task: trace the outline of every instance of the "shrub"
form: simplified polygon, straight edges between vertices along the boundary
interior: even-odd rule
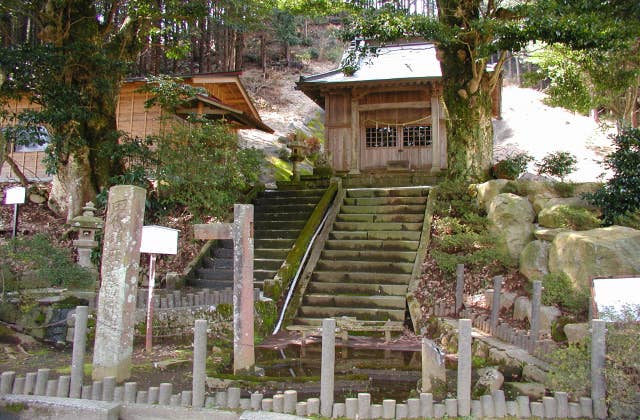
[[[562,227],[580,231],[581,230],[588,230],[600,227],[601,223],[600,219],[595,214],[589,210],[581,207],[564,205],[561,205],[554,208],[554,214],[553,216],[556,222],[554,227]]]
[[[581,397],[590,395],[591,376],[590,353],[590,344],[583,346],[568,345],[568,347],[555,350],[550,354],[550,367],[545,385],[551,390],[567,392],[572,401],[576,401]]]
[[[576,170],[577,159],[573,154],[564,151],[561,151],[548,154],[542,158],[541,162],[535,163],[538,175],[545,174],[559,178],[563,183],[565,177]]]
[[[196,218],[206,215],[221,217],[227,213],[233,204],[239,200],[242,193],[258,180],[262,161],[262,153],[254,149],[241,149],[238,145],[237,136],[223,124],[203,122],[196,126],[179,126],[159,139],[158,152],[160,164],[157,176],[160,199],[164,205],[185,205]]]
[[[576,187],[574,183],[568,182],[553,182],[551,185],[554,191],[561,197],[565,198],[574,196]]]
[[[0,247],[0,261],[4,267],[8,267],[11,273],[16,275],[17,280],[13,286],[14,291],[24,288],[26,275],[35,280],[33,284],[42,287],[60,286],[65,287],[83,288],[92,287],[94,283],[94,275],[88,270],[75,264],[68,249],[58,247],[52,244],[49,238],[41,234],[30,237],[20,237],[12,240]]]
[[[542,303],[545,305],[554,305],[559,307],[564,311],[571,314],[580,319],[587,319],[589,302],[590,297],[587,291],[580,289],[575,289],[570,279],[564,272],[559,273],[550,273],[544,276],[543,281],[544,288],[542,294]]]
[[[434,214],[444,217],[447,216],[461,218],[471,214],[477,215],[482,214],[484,210],[478,206],[476,199],[469,194],[468,184],[461,180],[446,180],[438,185],[438,187],[432,192],[437,195],[435,197],[436,202],[434,210]]]
[[[613,223],[617,225],[630,227],[634,229],[640,230],[640,209],[633,211],[628,211],[623,214],[617,215],[613,218]]]
[[[502,188],[501,193],[511,193],[523,197],[527,196],[533,192],[531,187],[529,183],[526,182],[510,181]]]
[[[504,159],[499,161],[491,167],[491,173],[494,178],[515,180],[523,173],[525,172],[528,164],[533,160],[533,156],[523,152],[511,155]]]
[[[640,339],[640,324],[637,319],[640,314],[640,306],[635,307],[635,319],[629,319],[619,318],[618,322],[607,324],[607,336],[606,340],[607,352],[605,374],[607,385],[607,401],[610,407],[610,418],[638,418],[640,414]]]
[[[604,222],[609,225],[614,223],[616,218],[624,215],[628,212],[632,213],[640,209],[640,129],[634,128],[624,130],[612,138],[615,150],[604,158],[604,166],[612,171],[613,175],[605,185],[594,193],[585,195],[592,203],[602,208]]]

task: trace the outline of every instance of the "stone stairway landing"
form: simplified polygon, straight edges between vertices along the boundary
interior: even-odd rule
[[[421,238],[428,191],[428,187],[353,189],[348,190],[312,275],[293,323],[297,325],[319,325],[324,317],[353,317],[361,321],[388,321],[403,322],[405,318],[406,295]]]

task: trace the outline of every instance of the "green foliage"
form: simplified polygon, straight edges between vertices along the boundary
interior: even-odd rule
[[[541,161],[535,164],[537,169],[538,174],[547,174],[555,177],[559,177],[563,182],[565,177],[576,170],[577,159],[573,154],[563,151],[550,153],[543,157]]]
[[[568,182],[552,182],[551,185],[554,191],[561,197],[567,198],[575,196],[575,191],[576,187],[574,183]]]
[[[434,210],[434,214],[442,217],[447,216],[461,218],[471,214],[482,215],[484,211],[478,205],[476,200],[469,192],[468,183],[463,180],[446,180],[438,185],[438,188],[433,191],[436,195],[436,204]]]
[[[234,203],[239,201],[242,193],[258,180],[262,161],[262,153],[254,149],[242,149],[238,147],[237,136],[223,124],[204,122],[197,125],[176,126],[171,131],[158,139],[158,156],[159,164],[157,178],[160,201],[164,206],[185,205],[196,218],[206,215],[222,217],[227,213]]]
[[[587,319],[589,301],[590,297],[588,291],[574,288],[569,277],[564,272],[559,273],[549,273],[543,277],[543,282],[542,303],[545,305],[554,305],[560,307],[564,312],[569,313],[579,319]]]
[[[278,318],[277,306],[274,301],[257,301],[255,304],[255,310],[257,314],[255,327],[256,331],[257,339],[270,335],[273,331]]]
[[[550,367],[545,384],[550,390],[567,392],[572,401],[576,401],[581,397],[590,395],[591,374],[590,355],[590,343],[584,346],[569,345],[568,347],[558,349],[552,352],[550,356]]]
[[[45,235],[39,234],[32,237],[20,237],[12,240],[0,247],[0,262],[18,277],[35,277],[46,287],[57,286],[79,288],[91,288],[94,283],[94,275],[86,269],[75,264],[68,250],[54,246]],[[16,282],[16,288],[22,288],[21,282]]]
[[[614,216],[613,220],[613,224],[617,225],[630,227],[634,229],[640,230],[640,209],[633,211],[628,211],[623,214]]]
[[[527,182],[510,181],[506,184],[505,184],[500,193],[511,193],[523,197],[527,196],[533,192],[529,183]]]
[[[515,180],[523,173],[526,171],[528,165],[534,158],[530,155],[524,152],[511,155],[493,165],[491,169],[491,173],[494,178]]]
[[[585,194],[586,198],[602,209],[604,223],[608,225],[614,223],[615,219],[636,212],[640,207],[640,129],[634,128],[628,128],[612,138],[615,150],[604,158],[604,166],[612,171],[613,175],[602,188],[591,194]]]
[[[554,216],[559,220],[559,227],[563,227],[578,231],[594,229],[600,227],[601,223],[600,219],[595,214],[589,210],[581,207],[562,205],[556,208]]]
[[[637,318],[630,320],[621,319],[617,323],[607,324],[607,335],[606,339],[607,353],[605,372],[607,387],[607,401],[610,407],[611,418],[637,418],[640,414],[640,407],[638,399],[640,392],[640,340],[638,340],[640,333],[640,306],[635,308]]]

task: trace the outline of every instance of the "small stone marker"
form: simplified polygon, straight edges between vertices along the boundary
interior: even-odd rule
[[[70,390],[69,394],[70,398],[80,398],[81,394],[84,374],[84,362],[86,346],[86,339],[88,316],[88,306],[77,306],[75,313],[73,347],[72,357],[71,374]]]
[[[469,416],[471,409],[471,380],[472,358],[472,338],[471,333],[472,327],[470,319],[460,319],[458,322],[458,358],[457,389],[458,415],[462,417]]]
[[[98,303],[92,374],[93,379],[100,379],[110,376],[115,376],[118,382],[130,378],[133,341],[140,253],[140,242],[144,215],[146,192],[143,188],[127,185],[116,185],[110,189],[103,244],[101,275],[101,284]]]
[[[193,400],[192,405],[198,408],[203,406],[205,401],[206,381],[206,359],[207,337],[207,321],[203,319],[195,319],[194,334],[194,344],[193,361],[192,380]]]
[[[593,319],[591,322],[592,333],[591,348],[591,397],[593,405],[593,414],[594,418],[601,419],[607,418],[606,395],[605,363],[606,355],[606,321],[599,319]]]
[[[490,328],[490,332],[493,336],[495,334],[497,329],[500,309],[501,305],[500,298],[501,300],[501,289],[503,280],[503,276],[497,276],[493,278],[494,287],[493,292],[491,314]]]
[[[254,252],[253,237],[253,205],[235,204],[234,209],[234,220],[233,224],[225,223],[204,224],[194,225],[194,237],[201,240],[220,239],[233,239],[234,247],[234,285],[233,292],[234,314],[234,374],[252,370],[255,364],[254,339],[254,307],[253,284],[253,256]]]
[[[533,286],[531,308],[530,331],[530,338],[534,344],[535,349],[535,344],[539,338],[540,314],[541,301],[542,285],[542,281],[534,281]]]
[[[455,300],[456,298],[455,307],[455,311],[456,315],[459,313],[463,306],[464,279],[464,264],[457,264],[456,269],[456,287]]]
[[[427,393],[433,391],[433,380],[435,379],[441,381],[442,383],[446,383],[446,373],[444,359],[444,355],[432,340],[422,337],[422,392]]]
[[[334,400],[334,379],[335,357],[335,333],[336,321],[332,318],[327,318],[322,321],[322,338],[321,369],[320,412],[322,416],[330,418]]]

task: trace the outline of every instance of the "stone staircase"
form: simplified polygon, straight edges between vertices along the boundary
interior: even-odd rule
[[[307,287],[301,304],[293,321],[293,325],[319,325],[324,317],[352,317],[362,321],[386,321],[401,322],[405,321],[406,295],[420,242],[429,187],[351,189],[347,191],[344,201]]]
[[[263,288],[264,280],[273,278],[283,262],[310,215],[325,191],[323,188],[307,188],[294,185],[289,185],[277,190],[266,190],[257,197],[254,204],[254,279],[256,287]],[[207,288],[214,290],[221,290],[228,287],[233,287],[233,246],[232,241],[219,241],[221,247],[212,249],[209,256],[205,257],[202,262],[202,267],[197,269],[195,279],[189,280],[192,287]]]

